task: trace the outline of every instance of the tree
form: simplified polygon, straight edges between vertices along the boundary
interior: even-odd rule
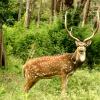
[[[25,22],[25,27],[28,28],[29,27],[30,19],[30,1],[32,0],[26,0],[26,9]]]
[[[56,14],[56,8],[57,0],[51,0],[51,9],[52,21],[55,20]]]
[[[40,21],[40,16],[41,16],[40,12],[41,12],[42,0],[40,0],[40,5],[39,3],[38,8],[37,21],[37,27],[39,27]]]
[[[84,24],[86,24],[88,16],[90,5],[91,0],[87,0],[84,7],[83,12],[83,17],[82,26],[83,28]]]
[[[0,22],[0,66],[2,66],[2,22]]]
[[[56,12],[59,13],[60,11],[61,4],[63,0],[57,0],[56,8]]]
[[[0,67],[3,66],[7,65],[6,64],[5,54],[3,40],[3,33],[2,29],[3,31],[2,26],[5,21],[6,23],[7,15],[6,17],[7,14],[8,2],[9,4],[8,0],[4,1],[6,0],[1,0],[0,3]]]
[[[18,16],[18,22],[21,18],[22,10],[23,3],[23,0],[18,0],[19,9]]]
[[[28,28],[29,28],[29,26],[32,14],[35,2],[37,1],[35,0],[26,0],[26,8],[25,21],[25,27]]]

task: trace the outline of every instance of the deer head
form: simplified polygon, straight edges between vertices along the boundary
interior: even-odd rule
[[[90,45],[92,41],[91,42],[91,38],[93,38],[93,37],[96,33],[98,31],[99,25],[99,21],[97,21],[98,23],[97,22],[97,26],[95,30],[96,31],[93,31],[92,35],[82,41],[81,41],[77,38],[72,35],[72,27],[70,32],[67,27],[67,20],[66,22],[67,17],[67,13],[66,11],[65,18],[65,28],[70,37],[74,39],[75,41],[76,46],[77,48],[75,52],[74,51],[73,59],[76,61],[84,62],[86,58],[86,47]],[[97,14],[98,14],[98,13],[97,12]]]

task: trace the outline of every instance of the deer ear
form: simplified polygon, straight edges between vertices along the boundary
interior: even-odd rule
[[[85,40],[86,46],[88,46],[93,42],[90,40],[86,41]]]

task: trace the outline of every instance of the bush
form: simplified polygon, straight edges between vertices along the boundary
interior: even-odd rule
[[[71,52],[75,51],[75,43],[73,39],[69,37],[69,36],[64,29],[64,25],[58,20],[51,25],[45,23],[41,23],[40,27],[38,29],[35,24],[31,23],[32,24],[29,29],[25,29],[23,25],[23,21],[21,21],[17,23],[13,26],[13,28],[8,27],[4,25],[4,32],[5,42],[7,49],[7,53],[8,55],[12,55],[24,60],[24,61],[30,58],[33,58],[38,56],[49,55],[60,54],[66,52]],[[93,58],[95,61],[100,57],[99,48],[100,44],[99,37],[97,34],[93,40],[93,42],[91,46],[87,50],[87,55],[93,55],[92,59]],[[85,28],[75,27],[74,25],[73,30],[73,35],[74,35],[79,38],[79,39],[83,41],[86,37],[90,36],[90,27],[88,26],[83,27]],[[91,57],[87,56],[90,61],[90,59]]]

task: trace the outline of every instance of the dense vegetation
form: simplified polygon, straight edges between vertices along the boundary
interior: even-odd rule
[[[66,32],[62,23],[58,20],[52,24],[51,25],[46,23],[41,24],[39,28],[33,23],[31,24],[33,24],[28,30],[24,28],[23,23],[23,22],[16,23],[13,27],[6,27],[8,26],[4,25],[4,35],[6,48],[8,56],[12,56],[11,55],[19,58],[25,61],[29,58],[33,58],[39,56],[48,55],[61,54],[67,52],[71,52],[75,51],[76,47],[75,46],[74,40],[71,39]],[[93,61],[96,63],[98,63],[100,58],[100,52],[99,54],[100,48],[100,42],[99,38],[100,38],[99,34],[97,33],[93,39],[92,45],[86,50],[88,51],[87,54],[89,58],[87,59],[91,59],[90,55],[91,56],[93,56]],[[84,26],[86,27],[82,28],[73,27],[73,32],[76,36],[82,40],[86,37],[90,35],[91,34],[90,27],[91,26]]]
[[[50,21],[49,17],[51,17],[50,12],[50,3],[49,3],[45,0],[46,4],[44,3],[43,4],[41,8],[41,13],[37,18],[37,13],[39,8],[38,9],[36,5],[40,5],[40,0],[35,0],[37,1],[34,8],[35,9],[33,13],[32,14],[30,24],[28,28],[25,27],[25,6],[26,2],[23,0],[23,7],[20,20],[18,22],[18,18],[19,4],[16,0],[1,0],[0,3],[0,23],[2,20],[3,26],[3,36],[4,46],[6,49],[6,56],[7,64],[5,68],[6,69],[0,69],[0,100],[27,100],[25,99],[32,100],[61,100],[60,93],[61,92],[60,85],[60,79],[57,77],[53,77],[53,79],[47,80],[42,80],[35,85],[32,89],[28,95],[28,98],[26,95],[23,91],[24,78],[22,72],[22,66],[25,62],[27,60],[31,58],[34,58],[46,55],[53,55],[60,54],[68,52],[74,52],[76,48],[74,40],[70,38],[68,34],[65,30],[64,23],[64,15],[65,11],[61,12],[57,16],[54,21]],[[92,40],[92,45],[87,48],[87,56],[86,63],[80,68],[75,73],[69,80],[67,93],[69,100],[99,100],[100,98],[100,67],[100,33],[100,29]],[[96,13],[91,14],[88,19],[88,23],[83,26],[85,27],[81,27],[82,19],[80,16],[80,12],[81,12],[80,8],[74,9],[73,5],[69,5],[68,14],[68,28],[73,27],[73,34],[81,40],[91,35],[91,27],[93,27],[93,21],[91,25],[91,23],[92,19],[95,14]],[[99,3],[99,0],[92,0],[92,2]],[[40,21],[36,21],[38,17],[40,17]],[[88,68],[92,69],[91,72]],[[45,6],[47,4],[48,6]],[[39,25],[36,24],[38,23]]]

